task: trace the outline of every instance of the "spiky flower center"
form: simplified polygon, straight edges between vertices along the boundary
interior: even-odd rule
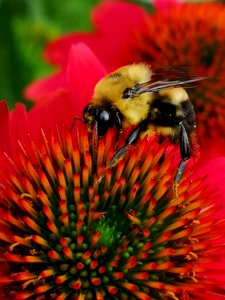
[[[4,232],[0,232],[0,238],[3,244],[2,259],[7,267],[7,274],[0,277],[0,281],[4,286],[4,299],[55,299],[59,300],[82,299],[185,299],[212,285],[211,281],[203,279],[204,268],[214,257],[214,251],[207,246],[222,235],[223,227],[216,222],[201,222],[211,213],[206,208],[212,205],[214,199],[205,194],[205,185],[198,181],[184,180],[179,189],[179,196],[175,197],[172,189],[173,177],[177,166],[174,157],[175,150],[165,142],[159,144],[157,138],[145,139],[139,142],[138,147],[131,148],[126,158],[113,168],[108,170],[100,183],[97,176],[102,173],[114,152],[122,141],[116,141],[114,130],[110,131],[104,138],[100,139],[96,158],[86,129],[78,128],[77,137],[63,129],[48,136],[42,131],[42,140],[40,144],[30,140],[26,146],[18,143],[17,157],[11,158],[6,154],[7,160],[10,166],[9,171],[1,176],[0,195],[5,214],[1,222],[4,229],[10,231],[9,236]]]

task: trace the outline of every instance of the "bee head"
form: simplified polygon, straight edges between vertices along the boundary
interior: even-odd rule
[[[120,68],[104,77],[96,84],[91,102],[95,107],[103,108],[110,112],[112,120],[118,120],[117,116],[111,112],[115,111],[119,111],[124,121],[121,127],[125,127],[127,123],[128,124],[134,125],[139,123],[141,119],[144,119],[147,112],[147,102],[149,101],[149,97],[146,93],[137,97],[133,93],[133,87],[135,87],[137,83],[144,83],[150,80],[151,76],[151,69],[144,64],[132,64]]]
[[[108,130],[108,129],[114,125],[115,125],[119,128],[121,125],[121,120],[118,112],[112,109],[108,108],[100,108],[96,107],[92,104],[89,104],[84,108],[83,113],[83,117],[84,123],[86,123],[89,132],[90,131],[92,130],[93,126],[97,126],[98,135],[100,136],[104,136]]]

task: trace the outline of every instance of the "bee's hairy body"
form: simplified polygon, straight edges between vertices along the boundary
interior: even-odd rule
[[[103,108],[111,110],[117,110],[121,113],[122,119],[122,128],[142,124],[145,129],[141,135],[148,135],[159,134],[170,137],[171,139],[175,141],[179,132],[179,124],[182,120],[187,131],[189,134],[195,129],[195,114],[192,105],[186,92],[183,88],[179,87],[167,89],[164,89],[158,92],[148,93],[144,93],[127,100],[122,97],[124,90],[131,88],[137,84],[141,84],[151,80],[152,72],[145,64],[133,64],[121,68],[103,78],[96,86],[91,104],[97,108]]]
[[[153,73],[149,66],[142,64],[132,64],[118,69],[102,79],[96,84],[91,102],[83,111],[83,119],[89,130],[95,129],[95,140],[93,144],[97,144],[97,140],[96,136],[104,136],[109,128],[115,126],[119,132],[128,127],[134,127],[128,137],[125,145],[116,152],[106,169],[114,166],[126,153],[129,146],[135,143],[141,136],[157,134],[161,136],[168,136],[173,143],[179,143],[181,159],[174,181],[176,187],[181,180],[185,168],[185,164],[191,155],[191,151],[189,139],[196,126],[195,121],[195,114],[187,93],[182,86],[193,86],[195,82],[203,79],[203,77],[191,77],[176,70],[172,75],[167,73],[165,79],[162,73]]]

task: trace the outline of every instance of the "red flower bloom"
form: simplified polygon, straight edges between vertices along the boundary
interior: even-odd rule
[[[41,95],[48,93],[46,86],[51,86],[53,81],[53,89],[61,85],[65,77],[64,69],[67,62],[69,50],[72,44],[82,41],[86,43],[100,58],[107,70],[111,71],[122,65],[140,61],[150,63],[154,70],[162,66],[185,65],[196,66],[199,74],[210,77],[197,87],[189,92],[197,114],[197,128],[199,141],[202,146],[202,151],[207,149],[205,156],[224,155],[225,143],[225,133],[224,129],[225,121],[225,92],[224,79],[225,62],[224,58],[225,44],[225,32],[224,28],[225,14],[225,4],[211,3],[198,3],[173,5],[162,11],[156,11],[151,15],[136,5],[117,1],[107,1],[98,6],[93,13],[93,23],[96,29],[95,34],[73,34],[63,37],[49,45],[44,53],[48,61],[61,67],[62,72],[53,79],[35,83],[26,90],[26,97],[37,100]],[[212,149],[212,139],[215,143]]]
[[[152,1],[154,6],[157,10],[164,11],[171,7],[171,6],[180,4],[181,3],[185,1],[183,0],[154,0]]]
[[[125,140],[125,131],[117,140],[115,128],[111,130],[99,141],[96,161],[94,158],[92,140],[82,122],[76,125],[72,133],[69,129],[73,118],[85,104],[96,80],[104,73],[103,69],[85,46],[80,45],[72,49],[68,69],[68,82],[72,83],[66,90],[60,89],[36,105],[29,113],[19,104],[13,112],[8,112],[5,102],[0,102],[0,137],[3,142],[0,146],[0,199],[2,216],[0,236],[1,244],[0,258],[1,266],[0,282],[1,288],[1,299],[54,299],[58,300],[118,299],[213,299],[222,299],[225,291],[225,267],[224,263],[225,247],[225,221],[220,215],[223,210],[225,158],[222,158],[205,167],[205,172],[188,169],[179,188],[179,195],[175,197],[173,191],[173,179],[176,171],[179,150],[167,141],[158,144],[158,136],[140,140],[137,146],[131,146],[127,155],[117,166],[108,170],[100,183],[96,180],[111,158],[114,152]],[[201,175],[209,173],[208,179]],[[210,184],[216,176],[217,180]]]

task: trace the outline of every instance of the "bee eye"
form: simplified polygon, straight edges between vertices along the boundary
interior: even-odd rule
[[[109,121],[110,117],[110,115],[108,111],[104,110],[100,112],[99,115],[99,120],[102,122],[106,122],[107,123]]]
[[[98,112],[96,119],[98,128],[98,132],[99,136],[101,136],[105,135],[107,131],[113,124],[113,121],[110,112],[106,110],[102,110]]]

